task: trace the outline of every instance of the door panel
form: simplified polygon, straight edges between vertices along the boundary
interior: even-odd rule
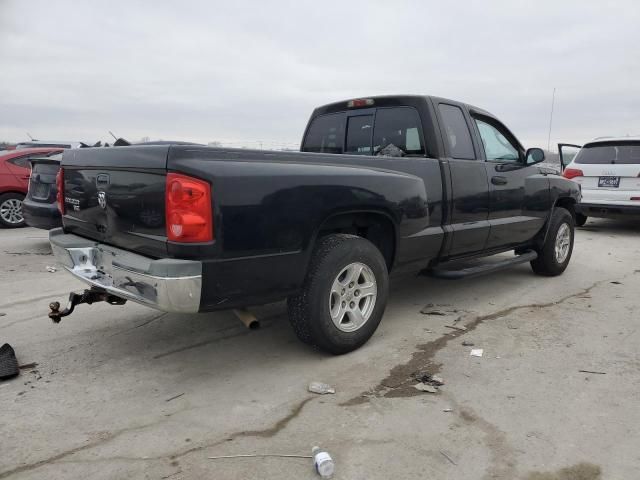
[[[447,102],[437,102],[436,112],[449,167],[451,200],[449,224],[447,230],[452,231],[447,255],[454,256],[479,253],[484,250],[489,231],[489,187],[484,162],[480,159],[477,146],[471,133],[471,118],[462,106]]]
[[[563,143],[557,143],[558,148],[561,170],[563,171],[571,162],[578,152],[581,147],[580,145],[571,144]]]
[[[482,116],[474,116],[474,122],[482,142],[485,160],[484,165],[489,183],[490,210],[489,217],[490,229],[486,249],[493,249],[512,246],[524,243],[534,237],[544,223],[544,215],[530,214],[531,209],[536,210],[538,204],[544,203],[543,195],[548,194],[548,182],[545,177],[533,178],[539,172],[538,167],[526,164],[525,153],[523,148],[507,128],[495,119]]]
[[[453,238],[449,254],[453,256],[482,251],[485,247],[489,233],[489,189],[484,162],[473,160],[451,160],[449,164],[452,186],[452,196],[451,225]]]
[[[544,216],[536,215],[535,211],[531,211],[529,206],[537,204],[540,195],[548,191],[548,183],[542,178],[529,181],[532,176],[538,174],[538,168],[534,166],[515,165],[486,162],[485,167],[490,183],[490,211],[489,215],[490,231],[487,245],[488,249],[524,243],[533,237],[542,227],[544,223]]]

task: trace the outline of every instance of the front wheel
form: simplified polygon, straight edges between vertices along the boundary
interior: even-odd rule
[[[542,247],[538,250],[538,259],[531,261],[531,267],[536,274],[548,276],[556,276],[562,274],[567,267],[571,257],[573,248],[575,227],[573,217],[566,209],[558,207],[554,209],[550,221],[550,223],[545,242]]]
[[[354,350],[366,343],[376,330],[382,318],[386,306],[388,291],[388,274],[385,261],[379,249],[366,239],[352,235],[334,234],[322,238],[314,250],[307,276],[301,293],[288,299],[289,318],[296,334],[304,342],[333,354],[343,354]]]
[[[22,211],[22,203],[25,196],[20,194],[11,192],[0,195],[0,225],[1,225],[7,228],[12,228],[23,227],[25,224]]]

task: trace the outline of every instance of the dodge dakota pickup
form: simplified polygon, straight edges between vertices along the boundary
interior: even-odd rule
[[[57,322],[78,304],[102,301],[119,305],[129,300],[168,312],[202,312],[252,306],[287,299],[290,322],[300,340],[333,354],[347,353],[366,343],[382,320],[387,300],[390,273],[424,271],[446,279],[462,278],[529,261],[535,273],[549,276],[562,274],[571,259],[574,236],[575,206],[580,200],[579,185],[540,167],[545,152],[536,148],[525,150],[511,131],[491,113],[460,102],[428,96],[382,96],[342,101],[317,108],[310,117],[299,152],[214,148],[192,145],[155,145],[65,151],[57,181],[58,202],[64,226],[49,233],[53,252],[66,270],[92,287],[81,294],[71,293],[67,309],[52,303],[50,317]],[[473,259],[513,251],[515,256],[468,266],[460,266],[461,259]]]

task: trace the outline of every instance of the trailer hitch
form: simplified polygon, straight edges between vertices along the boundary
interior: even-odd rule
[[[63,317],[70,315],[74,310],[77,305],[87,303],[85,304],[90,304],[104,301],[112,305],[121,305],[125,304],[127,300],[108,293],[104,290],[95,287],[86,290],[81,294],[73,292],[69,293],[69,298],[67,306],[64,310],[60,311],[61,304],[57,301],[49,304],[50,311],[48,315],[54,323],[59,323]]]

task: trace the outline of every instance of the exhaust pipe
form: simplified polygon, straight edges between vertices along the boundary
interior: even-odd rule
[[[259,320],[252,313],[245,309],[234,309],[233,312],[244,325],[249,329],[255,330],[259,328],[260,326]]]

